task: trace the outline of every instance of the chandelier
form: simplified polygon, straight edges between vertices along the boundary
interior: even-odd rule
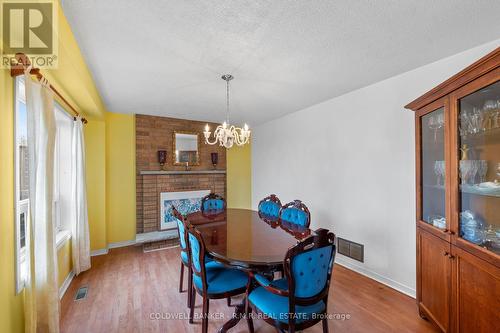
[[[214,139],[211,143],[210,138],[211,134],[209,125],[206,124],[204,133],[205,139],[205,143],[210,145],[214,145],[218,143],[226,148],[231,148],[236,142],[236,145],[241,146],[247,144],[249,141],[251,131],[246,123],[242,129],[229,124],[229,81],[235,78],[229,74],[224,74],[221,78],[226,81],[226,95],[227,99],[226,102],[227,112],[226,121],[222,125],[218,125],[213,135]]]

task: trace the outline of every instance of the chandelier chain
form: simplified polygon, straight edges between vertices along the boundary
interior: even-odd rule
[[[227,99],[226,106],[227,115],[226,118],[226,122],[229,124],[229,106],[229,80],[226,80],[226,101]]]

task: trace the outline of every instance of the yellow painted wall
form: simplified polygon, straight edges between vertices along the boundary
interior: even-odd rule
[[[136,229],[136,201],[135,180],[136,176],[135,165],[135,116],[122,114],[110,113],[106,113],[105,118],[106,126],[106,137],[105,141],[106,151],[106,235],[108,244],[111,243],[121,242],[135,239]]]
[[[75,38],[65,16],[61,6],[59,4],[58,9],[58,27],[57,32],[59,41],[58,60],[58,68],[53,70],[46,70],[42,72],[59,91],[64,92],[65,98],[75,106],[79,111],[84,113],[86,117],[102,119],[106,109],[99,94],[97,89],[94,84],[92,76],[85,62]]]
[[[14,209],[14,178],[13,171],[14,167],[13,152],[14,147],[13,136],[14,125],[13,120],[13,81],[8,70],[0,69],[0,332],[11,333],[22,333],[24,328],[23,293],[15,296]],[[59,65],[58,69],[41,71],[61,93],[87,117],[98,119],[103,119],[105,108],[82,56],[64,14],[59,5]],[[67,242],[58,252],[59,274],[59,282],[62,283],[71,269],[71,243]],[[93,220],[98,227],[104,223],[104,209],[93,200],[89,205],[89,214],[93,216]],[[91,155],[103,156],[104,139],[99,146],[88,148],[86,154]],[[88,191],[92,194],[102,194],[102,183],[97,182],[89,185]],[[90,169],[90,179],[98,179],[97,171],[99,163],[94,163]],[[104,178],[104,167],[102,167],[101,178]],[[100,132],[101,137],[104,138],[104,132]],[[100,241],[98,236],[95,245]]]
[[[91,250],[105,249],[107,245],[106,232],[106,148],[105,143],[106,129],[105,122],[91,119],[84,127],[84,131],[86,150],[86,173],[88,210],[89,224],[90,242]]]
[[[71,240],[67,240],[61,247],[58,251],[58,286],[61,287],[65,280],[72,270],[72,253]]]
[[[60,92],[88,118],[89,122],[85,127],[87,170],[87,186],[91,250],[106,248],[107,244],[126,241],[135,239],[136,224],[135,185],[135,116],[129,115],[107,113],[62,10],[59,7],[59,69],[42,72]],[[7,70],[0,70],[0,332],[22,333],[24,329],[23,294],[15,296],[14,212],[13,141],[13,81]],[[248,145],[242,148],[236,147],[228,150],[227,160],[228,194],[228,206],[233,207],[251,208],[251,149]],[[61,285],[71,269],[71,242],[67,242],[58,250],[59,285]]]
[[[251,209],[252,205],[251,198],[251,178],[252,174],[251,169],[251,144],[240,147],[234,146],[227,150],[227,204],[229,208],[242,208]]]
[[[14,119],[13,114],[14,105],[13,98],[14,94],[13,89],[13,80],[7,70],[0,70],[0,332],[22,332],[24,328],[23,301],[23,294],[15,296],[15,268],[14,201],[14,128],[13,123]]]

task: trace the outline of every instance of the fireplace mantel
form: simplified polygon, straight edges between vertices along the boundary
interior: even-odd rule
[[[226,170],[193,170],[191,171],[140,171],[140,175],[177,175],[196,174],[226,174]]]

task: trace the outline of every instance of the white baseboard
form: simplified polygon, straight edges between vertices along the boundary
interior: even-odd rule
[[[136,244],[136,241],[134,240],[127,240],[129,241],[125,241],[113,243],[109,243],[107,247],[109,249],[124,247],[134,245]]]
[[[102,249],[100,249],[91,251],[91,257],[93,256],[106,255],[108,253],[108,249],[106,248]]]
[[[67,275],[67,276],[62,284],[59,289],[59,299],[63,299],[62,298],[70,285],[71,282],[75,276],[75,274],[73,270]]]
[[[370,270],[362,266],[356,264],[348,260],[337,254],[335,259],[335,263],[354,271],[367,277],[383,284],[387,286],[411,297],[416,299],[416,290],[410,287],[388,278]]]
[[[106,248],[91,251],[91,256],[95,256],[104,255],[108,254],[109,250],[110,249],[111,249],[135,245],[137,244],[135,240],[129,240],[125,241],[112,243],[109,243]]]

